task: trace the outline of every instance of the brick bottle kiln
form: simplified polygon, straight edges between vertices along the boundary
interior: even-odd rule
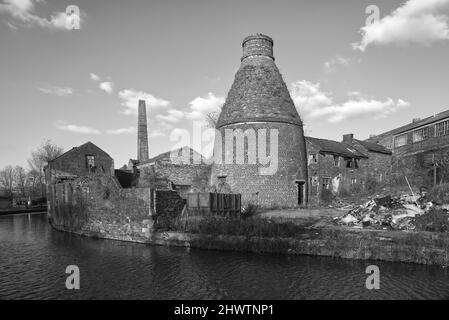
[[[242,204],[254,203],[264,207],[294,207],[307,204],[307,156],[302,122],[280,73],[274,62],[273,49],[273,40],[265,35],[257,34],[246,37],[243,42],[243,54],[240,67],[235,76],[234,82],[229,92],[216,126],[217,131],[214,148],[215,161],[212,170],[212,182],[216,183],[219,177],[224,177],[234,193],[242,193]],[[266,170],[270,166],[276,170]]]

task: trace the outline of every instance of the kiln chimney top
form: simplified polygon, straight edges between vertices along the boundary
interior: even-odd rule
[[[274,60],[273,49],[273,41],[271,37],[259,33],[252,35],[248,36],[244,39],[242,44],[243,50],[243,55],[241,59],[242,61],[246,58],[253,56],[265,56],[270,58]]]

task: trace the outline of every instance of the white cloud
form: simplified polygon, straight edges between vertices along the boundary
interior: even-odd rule
[[[51,15],[50,18],[46,18],[38,16],[34,12],[37,4],[45,4],[45,0],[3,0],[0,4],[0,13],[8,14],[10,16],[17,22],[29,27],[34,27],[34,26],[56,30],[70,30],[66,28],[66,20],[67,16],[65,12],[56,12]],[[82,14],[80,20],[80,26],[81,24]]]
[[[225,97],[217,97],[212,93],[208,93],[207,97],[197,97],[189,103],[191,111],[186,114],[187,118],[191,120],[204,121],[207,115],[219,112],[225,101]]]
[[[360,29],[362,36],[362,40],[358,43],[353,43],[353,49],[363,51],[370,45],[406,44],[413,43],[427,46],[434,42],[449,40],[449,29],[448,25],[449,17],[449,0],[409,0],[404,4],[388,15],[372,24],[365,26]]]
[[[74,91],[73,88],[67,87],[49,86],[46,86],[42,87],[38,87],[37,89],[42,92],[46,94],[56,95],[61,97],[73,94]]]
[[[68,124],[62,121],[58,121],[55,126],[60,130],[66,131],[83,134],[92,134],[97,135],[102,133],[98,130],[87,126],[83,126],[71,124]]]
[[[113,86],[115,85],[111,82],[102,82],[99,84],[99,88],[104,91],[108,93],[109,94],[111,94],[113,91]]]
[[[125,108],[121,112],[122,114],[129,115],[137,115],[138,107],[138,100],[145,100],[147,108],[151,109],[164,108],[170,105],[169,101],[156,97],[151,94],[141,91],[137,91],[133,89],[127,89],[119,92],[119,97],[122,101],[121,105]]]
[[[351,62],[352,61],[348,58],[346,58],[338,55],[333,57],[324,63],[324,67],[327,72],[333,72],[339,66],[349,66]]]
[[[127,128],[112,129],[105,131],[109,134],[114,135],[128,134],[131,134],[136,132],[136,128],[132,126]]]
[[[292,98],[296,106],[302,117],[306,119],[321,118],[327,118],[328,122],[334,123],[349,119],[365,117],[370,117],[376,120],[383,118],[403,108],[409,107],[409,103],[401,99],[395,101],[389,97],[383,101],[365,97],[358,92],[351,92],[349,101],[341,103],[334,103],[332,94],[321,91],[320,84],[303,80],[295,82],[291,85],[291,92]]]
[[[291,84],[291,95],[295,105],[299,110],[301,115],[307,116],[311,114],[316,110],[328,105],[332,105],[332,99],[329,93],[321,91],[320,85],[319,83],[315,84],[305,80],[297,81]]]
[[[94,73],[90,73],[90,78],[94,81],[99,81],[100,79],[100,77]]]
[[[156,116],[158,120],[171,123],[177,123],[181,121],[185,116],[184,112],[178,110],[172,109],[167,111],[167,115],[164,115],[160,114]]]

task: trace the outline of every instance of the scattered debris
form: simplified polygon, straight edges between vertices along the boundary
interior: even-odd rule
[[[441,225],[441,221],[445,221],[449,226],[449,205],[439,205],[427,200],[425,194],[419,198],[414,195],[391,196],[391,195],[376,198],[368,201],[364,205],[355,206],[342,216],[334,218],[334,222],[340,225],[346,225],[355,228],[361,228],[403,230],[415,230],[417,225],[417,220],[419,217],[426,216],[426,218],[421,218],[418,224],[421,230],[422,221],[426,221],[426,226],[429,226],[429,216],[436,214],[433,212],[439,212],[439,225]],[[438,228],[444,230],[449,228]]]

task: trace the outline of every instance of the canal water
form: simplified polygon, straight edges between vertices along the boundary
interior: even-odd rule
[[[47,223],[46,214],[0,216],[0,299],[449,299],[449,270],[442,268],[412,264],[358,261],[320,257],[273,255],[265,254],[209,251],[183,248],[172,248],[86,238],[53,230]],[[380,290],[367,290],[365,284],[367,276],[364,271],[371,263],[380,267]],[[77,265],[80,270],[80,290],[67,290],[65,286],[66,277],[65,270],[68,265]]]

